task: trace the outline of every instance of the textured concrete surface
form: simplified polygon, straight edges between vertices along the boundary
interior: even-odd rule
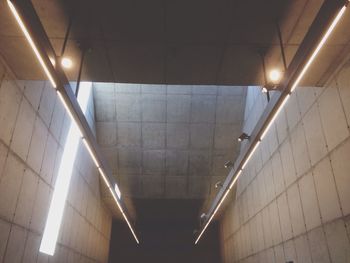
[[[263,71],[258,51],[262,48],[267,48],[266,63],[267,69],[275,67],[283,68],[275,21],[270,17],[278,17],[282,33],[286,57],[288,65],[323,2],[319,0],[315,1],[302,0],[296,1],[240,1],[236,0],[228,1],[172,1],[166,4],[161,1],[141,2],[110,1],[101,5],[95,1],[84,1],[84,5],[75,6],[76,2],[55,0],[49,2],[42,0],[34,0],[33,4],[57,54],[60,54],[68,23],[70,10],[80,10],[75,16],[75,22],[69,35],[65,54],[73,59],[75,66],[66,73],[70,79],[75,80],[78,73],[81,51],[77,42],[85,43],[87,36],[96,40],[86,44],[93,48],[86,56],[82,76],[84,80],[99,82],[149,83],[170,84],[260,85],[264,83]],[[0,46],[6,59],[21,79],[41,79],[45,77],[40,67],[10,12],[5,0],[0,2],[0,8],[3,12],[0,18]],[[310,74],[303,79],[307,85],[315,85],[319,80],[332,73],[337,63],[332,64],[337,58],[342,57],[350,38],[349,26],[350,22],[350,12],[346,12],[340,24],[319,56],[321,63],[314,63],[309,70]]]
[[[350,65],[348,61],[326,87],[319,88],[309,87],[299,87],[281,112],[262,143],[238,181],[237,195],[230,203],[221,221],[221,236],[224,262],[350,262],[350,230],[349,226],[350,208],[350,197],[348,189],[350,182],[349,172],[350,140],[350,113],[349,109],[350,79]],[[249,88],[246,107],[244,129],[250,131],[259,117],[265,104],[260,92],[255,88]]]
[[[8,263],[23,262],[107,262],[111,225],[111,214],[101,201],[98,175],[93,163],[84,146],[80,145],[77,156],[55,255],[52,258],[38,252],[55,181],[70,123],[68,115],[56,95],[55,91],[47,81],[17,81],[0,57],[0,208],[0,262]],[[93,107],[90,107],[87,117],[90,123],[93,123]]]
[[[238,150],[237,138],[241,131],[245,101],[246,87],[216,86],[146,85],[130,84],[94,83],[94,94],[96,117],[97,140],[110,164],[124,194],[136,197],[153,198],[204,198],[216,192],[214,185],[216,181],[224,178],[228,174],[223,165],[228,160],[234,160]]]

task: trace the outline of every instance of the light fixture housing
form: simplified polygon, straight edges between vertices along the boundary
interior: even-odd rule
[[[237,140],[240,142],[242,142],[244,140],[249,140],[250,138],[251,137],[247,134],[243,132],[238,138]]]
[[[215,183],[215,189],[219,189],[223,187],[223,185],[222,181],[219,181]]]
[[[224,164],[224,168],[228,169],[229,168],[233,166],[235,164],[231,161],[228,161]]]

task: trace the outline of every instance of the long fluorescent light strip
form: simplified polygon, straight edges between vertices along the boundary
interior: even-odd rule
[[[56,89],[57,85],[39,52],[23,22],[17,11],[15,7],[10,0],[7,0],[8,5],[20,27],[30,45],[41,65],[43,69],[50,81],[53,87]],[[106,184],[110,189],[110,185],[106,177],[100,167],[98,162],[89,145],[85,138],[84,139],[79,126],[76,122],[72,113],[61,93],[57,91],[58,96],[70,116],[71,120],[73,121],[73,125],[75,125],[76,130],[79,134],[82,139],[96,166],[99,170]],[[124,217],[137,243],[139,244],[139,240],[138,240],[134,231],[125,214],[117,201],[118,206]],[[47,254],[54,253],[54,246],[50,245],[52,246],[48,249],[43,248],[43,251],[47,251]],[[48,238],[46,238],[44,243],[47,243]],[[120,190],[118,195],[120,198]],[[114,193],[113,196],[114,198]]]
[[[110,190],[111,186],[105,174],[101,168],[99,166],[98,170],[106,185]]]
[[[343,15],[346,9],[346,6],[343,6],[335,18],[317,46],[307,63],[305,65],[303,69],[294,83],[291,89],[291,92],[293,92],[298,85],[308,69],[327,40],[337,24]]]
[[[137,243],[138,244],[139,244],[139,240],[136,235],[136,234],[129,221],[122,208],[119,203],[119,201],[115,195],[115,193],[114,193],[112,188],[109,188],[110,192],[111,192],[113,197],[119,208],[130,230],[131,231],[134,238]]]
[[[272,125],[279,114],[284,107],[284,106],[290,97],[290,94],[287,94],[284,98],[282,102],[278,107],[278,108],[269,122],[262,134],[260,138],[260,140],[264,140],[263,139]]]
[[[223,197],[220,201],[218,205],[214,211],[203,229],[200,234],[197,238],[195,242],[195,244],[197,244],[201,237],[212,220],[216,214],[222,204],[226,198],[228,194],[232,188],[234,184],[238,179],[241,174],[242,174],[242,170],[239,170],[236,175],[235,178],[228,189],[226,191]]]
[[[45,73],[49,79],[53,87],[55,88],[57,87],[56,83],[53,78],[45,63],[31,37],[22,20],[15,7],[11,2],[10,0],[7,0],[8,5],[16,20],[25,36],[35,54],[41,65]]]
[[[90,155],[93,160],[96,167],[99,168],[100,166],[96,158],[89,145],[89,144],[85,138],[83,138],[83,142]]]
[[[236,175],[229,188],[229,189],[233,189],[232,188],[242,173],[242,169],[240,170],[239,171]]]
[[[83,136],[81,131],[79,125],[76,124],[78,123],[76,123],[72,113],[66,102],[61,93],[58,89],[57,92],[57,94],[62,103],[64,107],[68,113],[72,122],[77,126],[77,129],[79,133],[79,135],[82,139]]]
[[[257,141],[253,148],[250,152],[248,156],[244,162],[241,168],[242,169],[244,169],[247,164],[253,155],[260,144],[260,141]]]
[[[210,223],[223,202],[230,191],[238,179],[246,165],[247,164],[257,148],[260,144],[261,140],[265,137],[269,129],[288,100],[291,92],[293,92],[298,85],[308,69],[321,49],[324,45],[326,41],[343,15],[345,11],[347,6],[345,4],[341,9],[335,18],[323,37],[310,58],[294,83],[290,91],[284,98],[282,102],[278,107],[277,111],[276,111],[266,127],[265,128],[260,138],[252,150],[249,154],[241,168],[235,177],[229,188],[226,191],[223,197],[219,203],[199,235],[194,243],[197,244],[203,234]]]

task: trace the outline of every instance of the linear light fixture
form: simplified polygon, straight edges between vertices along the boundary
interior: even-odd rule
[[[240,169],[236,175],[234,179],[231,184],[230,183],[229,189],[232,189],[234,185],[242,173],[242,169]]]
[[[128,217],[126,216],[124,211],[122,207],[119,202],[120,202],[115,196],[115,192],[113,191],[116,191],[118,198],[120,199],[121,194],[117,185],[116,183],[114,189],[118,189],[118,191],[117,191],[112,188],[110,183],[106,175],[100,165],[97,159],[88,142],[81,134],[80,129],[78,129],[80,133],[83,143],[88,151],[95,164],[96,168],[98,169],[99,173],[108,189],[109,189],[116,203],[126,222],[134,237],[136,242],[139,244],[139,241],[135,233],[133,228],[130,223]],[[64,98],[59,91],[57,91],[58,95],[60,98],[64,106],[68,112],[73,122],[75,122],[73,115]]]
[[[260,140],[263,140],[265,136],[274,122],[275,120],[278,116],[281,111],[284,107],[284,106],[287,102],[290,97],[290,94],[287,94],[283,99],[282,103],[279,105],[275,113],[268,123],[264,130],[263,131],[260,137]]]
[[[197,244],[207,228],[219,209],[222,204],[226,198],[229,192],[237,181],[242,172],[258,147],[279,114],[284,107],[290,97],[290,95],[296,88],[314,60],[326,42],[332,32],[336,26],[343,15],[345,11],[350,0],[348,0],[346,4],[342,7],[335,17],[313,52],[296,79],[290,89],[284,96],[276,106],[275,110],[271,118],[259,133],[261,134],[256,141],[255,145],[247,153],[247,157],[242,160],[242,164],[233,180],[230,185],[226,190],[212,214],[200,233],[194,243]]]
[[[95,156],[95,155],[92,151],[90,146],[89,145],[89,144],[85,138],[83,138],[83,142],[90,155],[93,160],[96,167],[99,168],[100,166],[98,161]]]
[[[57,72],[51,67],[47,67],[42,55],[35,43],[20,15],[11,0],[7,0],[8,5],[12,13],[24,34],[31,47],[43,69],[51,83],[54,88],[57,88],[57,94],[68,113],[73,123],[70,125],[75,127],[75,132],[77,132],[80,138],[82,138],[83,142],[100,173],[100,174],[107,186],[110,190],[117,204],[119,209],[127,223],[137,243],[139,244],[139,241],[131,224],[119,201],[114,192],[116,188],[112,189],[109,180],[105,174],[100,166],[100,163],[87,138],[84,137],[81,129],[81,125],[79,125],[79,117],[75,118],[72,109],[68,105],[68,103],[72,103],[69,98],[67,98],[62,94],[61,89],[65,90],[64,86],[61,82],[59,89],[53,76],[57,77]],[[49,237],[59,233],[51,233],[46,236],[44,240],[52,244],[48,245],[43,244],[42,251],[47,251],[48,254],[53,253],[54,247],[55,242],[51,242]],[[52,65],[56,64],[55,62],[55,58],[49,58]],[[57,225],[59,230],[59,223],[54,223]],[[48,229],[48,233],[53,231]],[[54,222],[55,218],[51,217]],[[75,116],[79,113],[75,112]],[[64,77],[63,82],[65,83]],[[33,10],[34,14],[36,12]],[[118,195],[120,196],[120,191]],[[53,201],[56,202],[60,203],[57,201]]]
[[[100,174],[103,179],[103,180],[108,188],[110,189],[111,187],[109,182],[105,174],[101,168],[99,166],[98,170]]]
[[[33,40],[24,24],[22,19],[18,13],[15,7],[11,2],[10,0],[6,0],[12,13],[20,27],[30,45],[36,56],[44,71],[51,83],[54,88],[58,87],[57,86],[55,81],[43,59],[40,53]]]
[[[246,166],[249,161],[255,152],[258,147],[260,143],[260,139],[259,141],[257,141],[247,157],[243,163],[241,169],[243,170]]]
[[[318,54],[321,49],[324,45],[336,26],[343,15],[347,7],[346,5],[341,8],[341,9],[329,27],[319,43],[309,59],[302,70],[298,77],[294,83],[291,88],[291,92],[293,92],[300,82],[303,77]]]
[[[211,222],[217,212],[226,198],[232,188],[234,184],[235,183],[231,184],[229,188],[227,189],[226,190],[224,194],[216,208],[212,214],[199,235],[195,241],[195,244],[197,244],[207,228]],[[233,182],[235,182],[241,174],[242,172],[242,170],[239,170],[237,173]]]

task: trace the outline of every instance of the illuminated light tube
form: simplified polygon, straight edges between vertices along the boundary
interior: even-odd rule
[[[96,158],[89,145],[85,138],[82,138],[82,140],[89,153],[93,160],[97,168],[101,167],[100,166]]]
[[[109,188],[110,191],[114,199],[117,204],[118,207],[122,214],[124,214],[124,212],[121,206],[120,205],[118,198],[116,197],[114,193],[112,188]]]
[[[236,175],[234,179],[230,185],[229,189],[233,189],[232,188],[242,173],[242,170],[239,170],[239,171]]]
[[[118,207],[122,214],[130,230],[131,231],[134,238],[137,243],[138,245],[139,243],[139,241],[134,230],[129,221],[127,217],[124,212],[119,203],[119,201],[115,195],[112,188],[109,188],[110,192],[111,192],[114,199],[118,206]]]
[[[130,230],[131,231],[134,238],[138,245],[140,243],[131,225],[129,221],[124,213],[122,213],[122,214],[124,218],[127,223]]]
[[[129,228],[132,233],[132,234],[134,238],[137,243],[138,245],[139,243],[139,241],[134,230],[129,221],[122,208],[119,203],[119,201],[115,194],[116,193],[114,193],[112,188],[109,188],[110,191],[117,205],[125,220],[126,221]]]
[[[274,115],[264,130],[260,138],[260,140],[264,140],[263,139],[267,133],[269,129],[274,122],[277,117],[290,97],[290,94],[287,94],[284,98],[282,103],[280,105],[276,112],[275,111]]]
[[[44,71],[51,83],[54,88],[58,87],[57,86],[55,81],[45,63],[40,53],[30,35],[20,16],[17,11],[15,7],[11,2],[10,0],[7,0],[8,5],[12,13],[20,27],[30,45],[40,63]]]
[[[255,145],[244,162],[242,166],[242,168],[243,170],[253,155],[256,150],[260,144],[260,141],[257,141]]]
[[[319,43],[314,51],[308,61],[305,65],[298,77],[294,83],[291,88],[291,92],[293,92],[298,85],[308,69],[327,40],[337,24],[343,15],[346,9],[346,6],[343,6],[331,24]]]
[[[68,113],[71,119],[71,120],[77,127],[80,137],[83,137],[82,133],[80,129],[79,125],[77,125],[72,113],[66,102],[64,98],[59,90],[57,90],[57,94],[59,98],[64,106],[64,107]]]
[[[137,237],[122,208],[119,203],[118,199],[116,198],[112,188],[104,172],[100,166],[89,144],[85,138],[83,137],[79,128],[76,124],[75,126],[77,131],[79,132],[83,142],[88,151],[96,166],[97,167],[100,174],[104,181],[104,182],[109,189],[118,206],[118,207],[127,223],[137,243],[139,244],[139,241]],[[75,125],[75,120],[73,117],[72,113],[71,113],[67,104],[62,95],[58,90],[57,93],[64,106],[70,115],[71,118]],[[121,194],[120,193],[119,188],[117,188],[118,190],[117,194],[120,199]]]
[[[101,168],[99,167],[98,166],[98,170],[106,185],[110,190],[111,188],[111,186],[105,174]]]
[[[293,84],[291,88],[290,92],[293,92],[298,85],[308,69],[323,46],[346,10],[346,5],[341,8],[341,9],[329,27],[319,43],[301,72],[296,80]],[[290,93],[284,97],[283,101],[266,127],[263,132],[259,140],[256,144],[246,160],[242,166],[242,169],[244,168],[255,151],[259,145],[261,140],[264,138],[269,129],[288,100],[290,96]],[[209,219],[199,235],[194,243],[197,244],[201,237],[212,220],[215,214],[228,193],[238,179],[242,172],[241,170],[240,170],[231,184],[228,191],[227,191],[212,215]],[[350,0],[347,1],[349,4]]]
[[[208,221],[198,237],[197,238],[195,242],[195,244],[197,244],[204,232],[214,217],[224,201],[229,193],[231,189],[232,188],[230,188],[226,190],[224,195],[220,201],[216,208],[210,217]]]

